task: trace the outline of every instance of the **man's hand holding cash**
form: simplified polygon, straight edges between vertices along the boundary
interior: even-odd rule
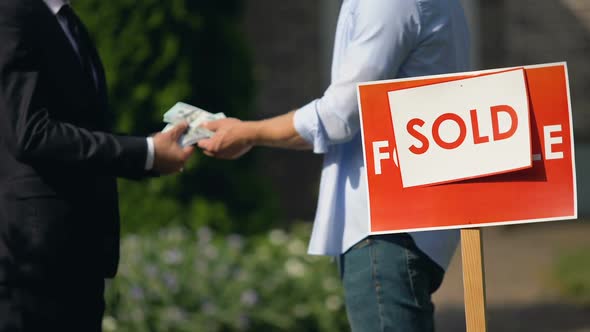
[[[170,130],[180,123],[188,123],[188,130],[180,137],[179,144],[184,147],[193,145],[203,139],[209,138],[213,136],[214,132],[200,126],[207,122],[226,118],[225,113],[211,113],[199,108],[182,102],[178,102],[169,110],[164,114],[163,119],[168,125],[161,132],[166,132]]]

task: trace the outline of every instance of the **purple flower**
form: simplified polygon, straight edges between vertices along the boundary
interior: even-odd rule
[[[147,265],[144,270],[145,274],[149,277],[151,278],[155,278],[157,276],[158,272],[158,268],[154,265]]]
[[[238,250],[239,250],[243,247],[244,243],[243,237],[237,234],[232,234],[227,237],[227,241],[228,245],[231,249]]]
[[[173,265],[179,264],[182,261],[183,257],[183,253],[180,251],[176,249],[172,250],[169,250],[165,251],[163,255],[163,259],[166,264]]]
[[[171,273],[166,273],[163,278],[164,280],[165,286],[174,291],[176,291],[178,286],[178,281],[175,275]]]
[[[217,312],[217,308],[214,303],[206,301],[206,302],[203,303],[201,307],[201,311],[206,315],[211,316],[216,314]]]
[[[250,289],[245,291],[241,294],[241,303],[249,307],[253,306],[258,303],[258,295],[256,291]]]
[[[202,227],[197,231],[197,235],[199,243],[209,243],[211,240],[213,236],[212,232],[209,228],[205,227]]]
[[[144,299],[144,292],[142,288],[138,286],[132,286],[130,290],[130,297],[135,300],[140,300]]]

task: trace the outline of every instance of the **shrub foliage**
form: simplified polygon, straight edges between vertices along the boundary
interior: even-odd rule
[[[119,131],[144,135],[159,131],[163,127],[162,114],[178,101],[187,102],[213,112],[224,112],[228,117],[249,118],[253,90],[253,79],[248,49],[240,32],[241,1],[144,0],[140,1],[123,0],[106,3],[100,0],[87,0],[74,3],[94,38],[105,65],[115,128]],[[199,226],[208,225],[216,230],[227,232],[256,233],[263,230],[276,214],[276,203],[263,178],[255,175],[253,159],[249,156],[237,162],[224,162],[210,159],[197,152],[181,175],[140,182],[120,181],[121,211],[124,232],[150,231],[170,222]],[[230,217],[240,222],[229,223]]]
[[[120,274],[110,285],[107,295],[107,311],[104,322],[104,332],[165,331],[173,332],[270,331],[348,331],[344,309],[342,289],[335,264],[325,257],[306,255],[306,246],[310,231],[309,225],[299,225],[290,233],[275,229],[257,237],[245,238],[237,234],[223,235],[217,234],[205,227],[192,232],[178,227],[164,229],[156,234],[127,236],[123,242]]]

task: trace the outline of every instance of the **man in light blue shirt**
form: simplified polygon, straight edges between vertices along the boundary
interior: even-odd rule
[[[431,295],[438,287],[458,241],[458,231],[426,232],[377,236],[368,236],[366,181],[361,140],[356,85],[360,82],[465,71],[469,69],[469,39],[467,25],[459,0],[344,0],[340,12],[335,39],[331,84],[323,96],[292,112],[267,120],[243,122],[236,119],[226,119],[210,123],[205,126],[217,133],[213,138],[198,143],[207,155],[227,159],[238,158],[256,145],[294,149],[309,149],[325,155],[320,186],[319,200],[309,250],[310,254],[339,256],[341,272],[346,294],[347,311],[353,331],[430,331],[434,329]]]

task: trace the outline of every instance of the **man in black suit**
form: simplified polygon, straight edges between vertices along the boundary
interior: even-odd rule
[[[192,148],[181,148],[176,141],[187,125],[180,125],[172,131],[149,138],[120,136],[109,133],[105,79],[101,63],[86,30],[66,0],[0,0],[0,332],[49,331],[100,331],[104,305],[104,279],[115,276],[119,254],[119,222],[116,177],[140,178],[150,173],[168,174],[179,171],[192,152]]]

